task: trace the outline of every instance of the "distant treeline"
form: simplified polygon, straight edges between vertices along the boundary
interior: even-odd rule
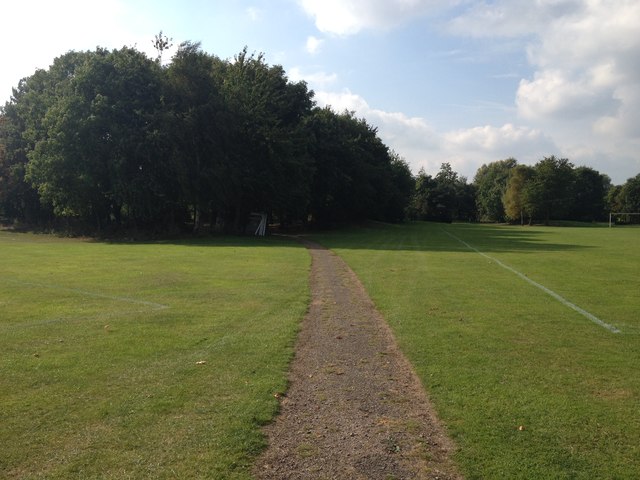
[[[613,186],[608,176],[588,167],[576,167],[567,159],[550,156],[542,159],[533,166],[522,165],[512,158],[483,165],[479,168],[472,183],[457,175],[448,164],[443,164],[439,173],[433,177],[422,171],[417,176],[415,190],[409,210],[410,217],[416,219],[448,221],[455,220],[493,222],[532,223],[548,223],[554,220],[569,220],[593,222],[607,220],[609,212],[640,212],[640,175],[629,179],[623,186]],[[638,221],[638,217],[628,217],[632,221]]]
[[[268,66],[261,55],[249,55],[245,49],[229,61],[204,52],[197,43],[183,43],[167,67],[159,60],[168,41],[158,36],[159,58],[152,59],[133,48],[68,53],[57,58],[48,70],[39,70],[21,81],[0,113],[0,216],[6,221],[102,233],[122,229],[141,229],[159,232],[187,228],[197,231],[205,226],[228,232],[244,232],[252,213],[267,213],[272,220],[286,225],[312,222],[324,225],[372,219],[402,221],[413,190],[413,178],[407,163],[385,146],[372,126],[348,112],[338,113],[314,105],[313,94],[304,82],[290,82],[281,66]]]
[[[165,67],[160,59],[169,42],[161,34],[155,38],[159,58],[151,59],[134,48],[67,53],[57,58],[48,70],[40,70],[22,80],[0,112],[0,221],[101,234],[132,229],[159,233],[202,228],[235,233],[246,232],[252,212],[264,214],[281,225],[336,225],[369,219],[396,222],[406,219],[483,221],[544,222],[557,219],[594,221],[605,219],[608,210],[640,212],[640,175],[621,186],[613,186],[607,176],[587,167],[575,167],[567,160],[548,156],[530,168],[511,158],[481,166],[471,184],[445,164],[434,178],[423,171],[413,176],[407,163],[379,139],[376,129],[350,112],[339,113],[314,105],[313,94],[304,82],[290,82],[281,66],[268,66],[262,55],[248,54],[246,49],[227,61],[203,51],[197,43],[185,42]]]

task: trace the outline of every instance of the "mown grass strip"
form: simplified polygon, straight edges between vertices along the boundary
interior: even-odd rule
[[[400,346],[411,360],[459,449],[456,458],[468,478],[578,478],[636,478],[640,457],[640,376],[637,371],[637,360],[640,356],[640,280],[637,274],[640,264],[640,229],[521,227],[455,224],[444,228],[477,248],[621,329],[622,333],[615,336],[521,280],[494,262],[479,255],[444,233],[441,225],[415,224],[402,226],[375,226],[316,236],[318,240],[340,254],[357,273],[397,336]]]
[[[127,297],[106,295],[94,292],[90,292],[85,290],[64,288],[56,285],[28,282],[23,282],[5,278],[3,280],[10,283],[14,283],[19,286],[28,287],[34,287],[40,289],[51,289],[64,292],[70,292],[85,296],[97,298],[102,298],[110,300],[115,300],[121,302],[131,303],[141,305],[149,306],[155,309],[161,309],[170,308],[166,305]]]
[[[307,306],[309,256],[303,247],[283,239],[224,238],[138,244],[112,244],[34,235],[0,232],[2,263],[0,283],[0,478],[223,478],[248,479],[252,461],[265,442],[259,429],[277,410],[274,393],[283,391],[296,330]]]
[[[619,329],[601,320],[594,315],[569,301],[552,290],[536,282],[520,272],[500,261],[482,252],[458,237],[443,229],[445,233],[461,243],[471,250],[488,259],[494,262],[503,268],[513,273],[523,280],[546,293],[553,298],[557,300],[564,305],[576,311],[594,323],[608,330],[613,333],[622,333]]]

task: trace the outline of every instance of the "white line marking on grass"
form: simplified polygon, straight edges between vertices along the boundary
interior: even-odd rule
[[[452,238],[456,240],[471,250],[488,259],[494,262],[503,268],[513,273],[530,284],[538,288],[557,300],[564,305],[576,311],[594,323],[608,330],[613,333],[621,333],[621,330],[601,320],[594,315],[567,300],[563,297],[546,287],[532,280],[523,274],[506,264],[488,255],[477,249],[458,237],[443,229],[441,230]]]
[[[100,298],[130,303],[143,305],[151,307],[155,310],[169,309],[169,306],[153,302],[125,297],[107,295],[83,290],[63,287],[54,285],[19,281],[5,278],[4,280],[10,283],[19,285],[43,288],[74,293],[95,298]]]

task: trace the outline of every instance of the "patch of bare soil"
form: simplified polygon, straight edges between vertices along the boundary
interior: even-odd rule
[[[398,349],[389,327],[375,307],[355,274],[338,256],[318,245],[304,241],[312,256],[311,282],[312,304],[303,322],[296,346],[296,354],[291,366],[288,392],[281,397],[281,412],[273,423],[264,428],[270,445],[255,465],[254,474],[259,479],[455,479],[462,478],[449,458],[454,448],[452,442],[445,436],[426,395],[411,366]]]

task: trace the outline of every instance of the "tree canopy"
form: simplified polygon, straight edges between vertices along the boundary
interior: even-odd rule
[[[628,179],[623,185],[615,187],[611,189],[608,197],[611,204],[611,209],[616,212],[623,213],[636,213],[640,212],[640,173],[636,176]]]
[[[266,64],[263,54],[250,54],[246,48],[227,61],[202,50],[200,43],[184,42],[166,65],[161,57],[173,41],[160,32],[152,42],[159,55],[153,60],[134,48],[69,52],[57,58],[50,67],[21,80],[0,112],[0,220],[101,232],[132,228],[163,232],[187,228],[197,232],[205,227],[226,232],[245,232],[252,213],[264,214],[284,226],[294,224],[333,225],[370,219],[397,222],[407,219],[444,221],[545,222],[568,219],[586,221],[604,220],[608,211],[640,212],[640,174],[622,185],[613,186],[609,177],[586,166],[575,167],[568,159],[549,156],[528,167],[511,157],[480,166],[471,184],[446,162],[433,177],[421,169],[414,177],[406,161],[382,142],[375,127],[351,112],[318,107],[306,82],[291,82],[282,66]]]
[[[243,232],[252,211],[266,213],[283,224],[310,221],[326,224],[372,219],[402,221],[414,181],[407,164],[380,141],[376,129],[350,112],[339,113],[315,106],[314,94],[304,82],[291,82],[282,67],[268,65],[261,54],[249,54],[246,48],[229,61],[204,52],[198,43],[184,42],[166,66],[161,65],[162,54],[170,40],[161,34],[155,40],[159,58],[151,59],[133,48],[67,53],[57,58],[48,70],[40,70],[21,81],[0,116],[0,215],[11,220],[46,223],[62,220],[98,231],[133,227],[164,231],[188,225],[196,231],[207,225],[231,232]]]
[[[510,158],[508,159],[499,161],[483,165],[477,170],[474,180],[474,184],[476,188],[476,203],[479,220],[491,222],[500,222],[506,220],[505,210],[503,199],[506,191],[508,178],[512,170],[517,164],[517,160]]]
[[[640,180],[636,177],[628,180],[624,186],[613,187],[610,178],[589,167],[576,167],[567,159],[550,156],[542,159],[532,166],[520,164],[513,157],[483,165],[477,170],[473,183],[469,185],[464,178],[458,176],[447,163],[442,164],[440,171],[434,178],[421,170],[416,177],[416,185],[410,209],[411,217],[418,220],[503,222],[530,223],[539,222],[547,224],[554,220],[604,221],[610,208],[632,212],[640,211],[640,204],[634,201],[640,198]]]

